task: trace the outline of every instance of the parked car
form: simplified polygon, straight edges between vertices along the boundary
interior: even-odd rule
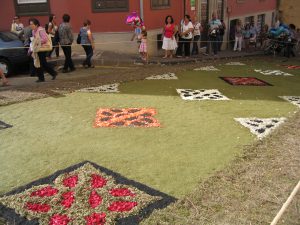
[[[15,67],[16,69],[18,65],[24,64],[29,62],[29,58],[27,54],[27,50],[23,48],[23,43],[19,38],[18,36],[13,33],[9,32],[0,32],[0,67],[4,69],[4,73],[5,75],[9,75],[13,73]]]

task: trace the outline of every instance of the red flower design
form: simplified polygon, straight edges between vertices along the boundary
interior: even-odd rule
[[[89,198],[89,203],[92,208],[96,208],[98,206],[102,203],[102,200],[101,195],[100,197],[96,191],[92,191]]]
[[[100,213],[93,213],[92,215],[85,217],[87,223],[85,224],[88,225],[104,225],[106,221],[106,214],[104,213],[98,214]]]
[[[33,203],[27,202],[26,207],[29,210],[40,213],[44,213],[48,212],[51,208],[52,207],[46,204]]]
[[[70,220],[66,215],[62,215],[56,214],[55,215],[51,217],[49,224],[50,225],[67,225],[70,221]]]
[[[58,192],[58,190],[50,186],[46,186],[48,187],[45,187],[36,191],[32,192],[30,196],[31,197],[36,197],[34,196],[43,197],[48,197],[56,195]]]
[[[138,205],[137,202],[121,201],[115,201],[117,202],[113,202],[108,208],[109,211],[118,212],[123,212],[132,210],[134,207]]]
[[[92,174],[91,178],[92,176],[92,179],[91,184],[92,188],[101,188],[106,185],[107,181],[107,180],[100,176],[96,174]]]
[[[70,192],[63,193],[62,195],[63,201],[62,199],[61,205],[62,205],[66,208],[70,208],[72,205],[75,199],[74,196],[74,192],[70,191]]]
[[[78,180],[78,176],[76,175],[68,177],[63,180],[63,185],[70,188],[74,188],[77,184]]]
[[[109,192],[112,196],[116,197],[127,196],[132,196],[132,197],[136,195],[129,190],[130,189],[124,188],[117,188],[115,189],[110,190],[110,192]]]

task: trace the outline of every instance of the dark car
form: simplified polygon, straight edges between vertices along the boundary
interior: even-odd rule
[[[19,65],[24,64],[29,62],[29,58],[27,54],[27,50],[23,48],[23,43],[19,38],[18,36],[13,33],[9,32],[0,32],[0,66],[4,71],[4,75],[9,75],[13,73],[15,68]]]

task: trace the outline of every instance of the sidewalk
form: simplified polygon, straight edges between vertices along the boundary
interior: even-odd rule
[[[150,54],[149,60],[149,64],[167,64],[165,65],[184,63],[189,63],[201,61],[221,59],[232,58],[250,57],[252,56],[263,55],[263,51],[258,50],[251,52],[245,53],[247,52],[234,52],[230,50],[226,50],[219,52],[218,56],[215,57],[211,55],[207,56],[201,53],[199,55],[188,58],[177,58],[175,57],[171,59],[163,59],[162,56],[165,54],[161,50],[161,57],[156,56],[151,56]],[[112,65],[117,66],[134,64],[138,65],[142,65],[143,63],[138,54],[127,54],[121,53],[96,50],[94,54],[93,59],[95,65]],[[86,56],[81,52],[73,52],[72,56],[73,60],[76,65],[81,65]],[[48,61],[54,62],[58,65],[63,65],[64,61],[64,57],[62,56],[58,59],[53,59]]]

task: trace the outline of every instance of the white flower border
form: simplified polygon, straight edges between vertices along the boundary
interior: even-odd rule
[[[254,117],[250,118],[234,118],[234,120],[238,122],[245,127],[249,129],[252,134],[256,135],[258,139],[262,139],[267,136],[280,126],[282,124],[286,121],[286,119],[285,117],[275,118],[259,118]],[[260,120],[264,122],[260,124],[262,125],[266,125],[268,123],[273,120],[277,120],[279,121],[278,123],[274,123],[274,127],[266,129],[264,126],[257,127],[258,129],[260,128],[264,128],[265,130],[265,132],[260,134],[261,133],[256,132],[251,125],[247,124],[247,122],[253,122],[250,120]]]

